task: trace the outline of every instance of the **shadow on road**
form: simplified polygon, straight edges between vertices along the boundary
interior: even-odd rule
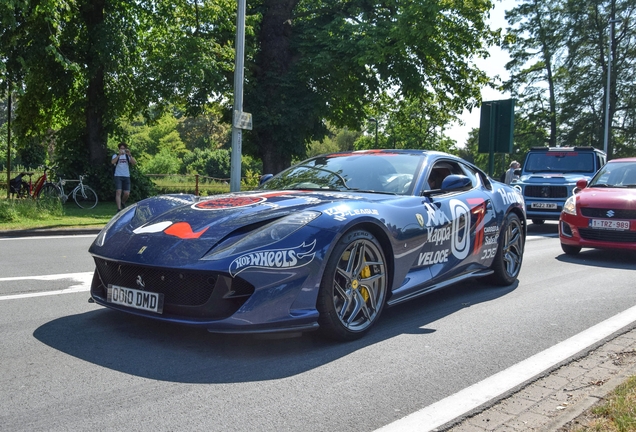
[[[527,234],[534,236],[546,236],[553,237],[558,234],[558,221],[547,221],[543,224],[534,224],[529,219],[528,223]]]
[[[612,250],[590,249],[583,249],[578,255],[568,255],[564,253],[555,257],[559,261],[571,264],[579,264],[585,266],[590,266],[615,269],[636,270],[636,252],[627,250]]]
[[[384,311],[383,315],[372,331],[360,340],[347,343],[339,343],[323,339],[316,333],[308,333],[296,338],[278,339],[241,335],[224,335],[210,334],[205,330],[159,322],[102,308],[86,313],[60,318],[42,325],[34,333],[35,338],[48,346],[75,357],[97,365],[124,373],[156,380],[186,383],[231,383],[270,380],[293,376],[321,366],[361,349],[403,334],[425,335],[436,331],[429,324],[471,305],[493,300],[512,292],[518,284],[507,287],[493,287],[477,280],[457,285]]]

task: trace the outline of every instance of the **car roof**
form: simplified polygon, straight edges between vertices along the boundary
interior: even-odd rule
[[[603,154],[605,154],[604,151],[595,148],[590,146],[585,147],[581,146],[577,146],[573,147],[532,147],[529,152],[572,152],[591,151]]]
[[[630,157],[628,158],[623,158],[613,159],[607,162],[610,163],[632,162],[636,163],[636,157]]]

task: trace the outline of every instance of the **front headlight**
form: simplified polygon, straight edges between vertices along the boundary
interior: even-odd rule
[[[236,242],[220,250],[209,253],[202,258],[206,260],[217,260],[266,246],[282,240],[318,217],[322,213],[313,211],[302,211],[302,212],[291,214],[266,225],[248,234]]]
[[[95,241],[95,245],[102,247],[109,236],[109,231],[115,224],[123,219],[125,223],[131,220],[135,214],[137,203],[123,209],[114,216],[104,227],[100,232]]]
[[[563,212],[568,214],[575,215],[577,214],[576,209],[576,196],[573,195],[568,198],[565,203],[563,208]]]

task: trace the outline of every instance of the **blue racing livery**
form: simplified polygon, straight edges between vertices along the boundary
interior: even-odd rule
[[[189,195],[165,195],[146,199],[120,212],[106,225],[89,249],[97,265],[90,293],[96,303],[114,309],[164,321],[205,327],[211,332],[236,333],[319,331],[338,340],[352,340],[365,334],[378,319],[383,309],[468,278],[487,277],[496,285],[509,285],[515,281],[521,267],[526,231],[524,200],[518,190],[493,180],[472,164],[446,153],[410,150],[375,150],[324,155],[304,161],[267,180],[257,190],[204,197]]]

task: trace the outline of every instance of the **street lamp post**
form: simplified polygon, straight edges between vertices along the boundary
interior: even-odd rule
[[[620,22],[622,19],[610,19],[609,22],[610,27],[609,46],[608,58],[607,75],[607,83],[606,96],[605,111],[604,134],[604,150],[608,159],[609,159],[608,150],[609,146],[610,116],[609,118],[610,104],[611,82],[611,66],[613,58],[612,51],[613,46],[614,30],[615,23]]]
[[[377,119],[373,118],[369,118],[369,121],[375,123],[375,147],[377,150],[378,146],[378,123]]]
[[[242,114],[243,108],[244,55],[246,0],[237,0],[237,25],[235,55],[234,88],[233,122],[232,133],[232,149],[230,167],[231,168],[230,191],[235,192],[240,191],[241,171],[242,141],[242,131],[238,124],[238,117]]]

